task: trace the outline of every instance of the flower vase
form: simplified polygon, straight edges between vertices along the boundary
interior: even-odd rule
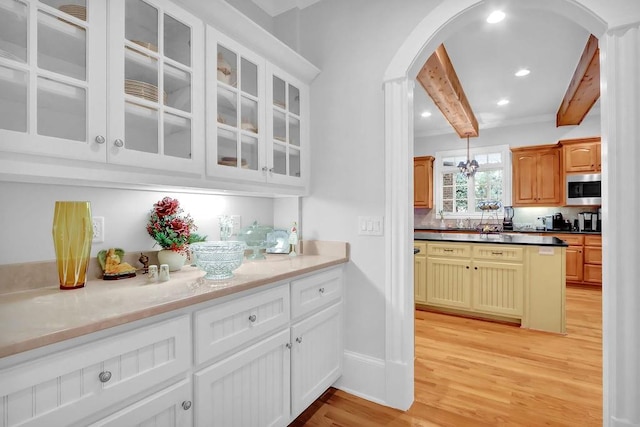
[[[93,236],[90,202],[68,201],[57,201],[55,207],[52,231],[60,289],[75,289],[84,287],[86,280]]]
[[[181,269],[184,265],[187,257],[185,253],[180,252],[176,252],[168,249],[162,249],[157,253],[159,265],[166,264],[169,266],[169,271],[177,271]]]

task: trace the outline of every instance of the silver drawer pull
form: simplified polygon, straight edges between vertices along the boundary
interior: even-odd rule
[[[494,255],[503,255],[503,252],[493,252],[492,250],[491,254]]]
[[[320,294],[324,294],[325,290],[323,286],[322,288],[319,288],[319,292]]]
[[[189,410],[191,408],[192,404],[192,402],[190,401],[183,401],[181,405],[184,410]]]
[[[104,383],[108,382],[111,378],[112,377],[112,373],[109,371],[104,371],[99,374],[99,378],[100,382]]]
[[[285,345],[287,349],[291,349],[292,348],[292,344],[290,343],[286,343],[286,345]]]
[[[302,337],[297,337],[296,340],[297,343],[301,343],[302,341]]]
[[[253,314],[249,316],[248,320],[253,323],[254,322],[255,322],[257,318],[256,315]]]
[[[443,249],[444,252],[452,252],[455,250],[451,249]]]

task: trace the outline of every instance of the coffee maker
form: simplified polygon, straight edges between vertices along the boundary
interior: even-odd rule
[[[582,212],[578,214],[579,231],[597,231],[598,227],[597,222],[598,224],[598,214],[593,212]]]
[[[514,211],[513,207],[509,206],[504,206],[504,210],[503,229],[505,231],[513,231],[513,224],[512,220],[514,215]]]

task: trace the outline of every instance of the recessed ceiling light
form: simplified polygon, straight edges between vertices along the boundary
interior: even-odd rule
[[[431,116],[431,112],[429,111],[425,111],[421,113],[421,117],[426,118],[426,117],[430,117]]]
[[[523,68],[519,70],[515,73],[515,76],[520,77],[526,76],[526,75],[530,74],[530,70],[526,69],[527,68]]]
[[[486,20],[489,23],[494,24],[492,23],[497,23],[501,21],[506,17],[505,13],[499,10],[496,10],[489,15]]]
[[[497,102],[498,107],[499,106],[503,106],[508,104],[509,102],[509,100],[507,99],[502,99]]]

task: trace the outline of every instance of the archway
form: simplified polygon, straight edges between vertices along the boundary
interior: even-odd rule
[[[640,271],[637,262],[639,252],[634,242],[638,233],[625,233],[620,226],[624,217],[622,202],[640,207],[640,198],[638,194],[628,195],[621,190],[622,183],[631,179],[640,180],[640,174],[630,158],[640,154],[634,144],[640,134],[640,129],[635,118],[640,112],[640,78],[636,70],[640,65],[640,6],[630,6],[624,19],[615,10],[621,5],[597,4],[589,0],[542,0],[528,6],[564,16],[582,26],[600,39],[601,59],[601,85],[604,205],[609,207],[604,211],[603,226],[603,327],[604,339],[603,376],[604,424],[620,426],[640,424],[640,408],[636,408],[640,395],[640,370],[635,362],[640,352],[640,334],[625,325],[639,325],[640,291],[633,286]],[[432,51],[451,34],[461,28],[483,8],[492,5],[488,0],[458,0],[443,2],[424,18],[405,41],[388,67],[384,79],[385,101],[386,198],[385,203],[385,226],[387,231],[385,292],[386,298],[386,402],[392,406],[407,410],[413,400],[413,356],[414,352],[413,305],[413,288],[405,285],[412,282],[412,216],[411,172],[407,166],[413,156],[413,78]],[[615,251],[622,251],[629,262],[625,264]],[[632,176],[623,180],[622,171],[624,167]],[[619,367],[614,361],[623,361]]]

